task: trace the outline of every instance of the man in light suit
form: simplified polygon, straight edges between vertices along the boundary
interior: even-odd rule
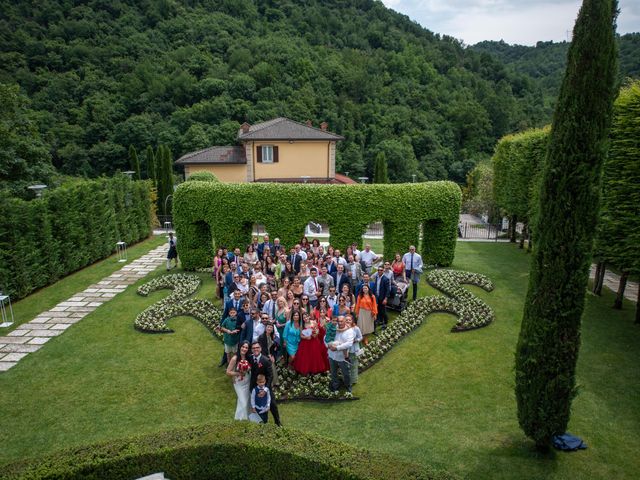
[[[352,288],[353,290],[361,280],[363,271],[360,263],[356,261],[354,255],[348,255],[348,262],[346,268],[346,272],[349,276]]]
[[[413,300],[415,301],[417,297],[417,289],[423,269],[423,262],[421,256],[417,253],[414,245],[409,246],[409,252],[404,254],[402,260],[405,267],[405,271],[407,279],[410,279],[412,283],[413,295]]]

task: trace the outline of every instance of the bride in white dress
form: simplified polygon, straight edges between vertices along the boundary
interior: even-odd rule
[[[238,363],[242,360],[247,360],[250,347],[247,341],[240,344],[238,351],[230,360],[226,373],[232,378],[235,391],[237,395],[237,403],[235,415],[235,420],[248,420],[249,411],[250,385],[250,371],[240,372],[237,367]]]

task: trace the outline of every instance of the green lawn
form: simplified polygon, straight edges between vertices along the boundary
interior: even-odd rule
[[[362,376],[354,391],[360,401],[339,404],[295,403],[281,405],[281,414],[286,427],[301,429],[450,470],[467,478],[595,478],[636,479],[640,470],[640,411],[640,370],[636,367],[640,351],[640,328],[633,324],[633,306],[626,302],[623,312],[610,309],[614,296],[608,291],[600,298],[588,295],[583,332],[583,345],[578,369],[580,393],[574,403],[569,431],[583,437],[590,448],[578,453],[538,455],[519,429],[515,412],[513,360],[526,286],[529,256],[510,243],[458,243],[455,268],[487,274],[497,285],[491,294],[471,286],[475,292],[496,310],[496,322],[487,328],[459,334],[448,333],[455,320],[449,315],[435,315]],[[223,348],[198,322],[187,318],[173,319],[174,335],[149,335],[138,333],[131,327],[136,313],[167,294],[159,291],[144,299],[130,288],[11,369],[0,375],[0,463],[27,456],[37,456],[67,446],[195,424],[231,419],[236,405],[232,385],[216,366]],[[202,275],[207,282],[198,295],[211,299],[214,289],[208,276]],[[435,293],[424,284],[420,294]]]

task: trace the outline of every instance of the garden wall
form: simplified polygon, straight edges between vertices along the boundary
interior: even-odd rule
[[[0,290],[10,294],[12,298],[20,298],[39,288],[46,286],[66,275],[110,255],[115,249],[116,242],[124,241],[129,245],[149,236],[151,232],[151,215],[150,184],[145,181],[131,181],[124,174],[113,178],[88,181],[76,181],[44,193],[42,197],[29,201],[13,198],[0,198]]]
[[[278,236],[287,249],[298,242],[309,221],[329,224],[331,245],[344,251],[346,246],[354,242],[360,243],[368,224],[382,220],[384,227],[384,258],[392,259],[395,252],[405,253],[411,244],[418,245],[420,225],[423,227],[422,255],[425,264],[450,265],[454,257],[461,198],[460,188],[453,182],[441,181],[424,183],[361,185],[266,184],[228,184],[204,182],[186,182],[179,186],[174,195],[174,222],[179,240],[179,253],[182,265],[186,269],[211,266],[213,254],[212,245],[244,246],[251,242],[251,230],[254,223],[263,224],[272,237]]]

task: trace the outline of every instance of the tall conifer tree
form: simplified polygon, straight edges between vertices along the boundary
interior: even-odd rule
[[[516,355],[516,393],[519,423],[524,432],[541,448],[548,448],[553,435],[565,433],[569,419],[571,404],[575,394],[575,371],[580,343],[580,325],[599,204],[601,170],[606,151],[607,134],[610,124],[616,69],[615,24],[617,0],[584,0],[574,28],[572,43],[569,50],[567,66],[553,120],[540,191],[539,222],[535,229],[537,242],[530,273],[528,291]]]
[[[146,161],[146,167],[147,175],[148,179],[152,180],[155,186],[157,186],[156,179],[156,162],[154,154],[153,149],[149,144],[146,149],[145,159]]]
[[[130,145],[129,150],[130,164],[131,170],[135,172],[133,176],[135,180],[140,180],[141,176],[140,163],[138,157],[137,152],[134,145]]]
[[[373,183],[389,183],[386,157],[384,152],[379,152],[376,156],[375,160],[374,169],[374,174]]]

